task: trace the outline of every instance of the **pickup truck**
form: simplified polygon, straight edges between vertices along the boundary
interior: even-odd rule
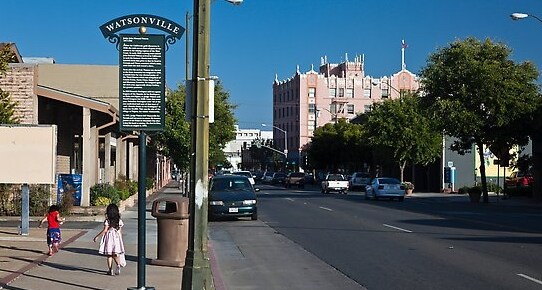
[[[349,182],[345,177],[344,175],[340,174],[328,174],[325,179],[321,184],[321,192],[327,194],[331,192],[338,192],[346,195],[349,187]]]

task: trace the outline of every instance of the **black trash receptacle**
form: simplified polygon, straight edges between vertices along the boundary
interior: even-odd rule
[[[151,260],[151,264],[175,267],[183,267],[185,263],[186,252],[188,247],[189,199],[181,196],[173,196],[169,197],[162,197],[155,200],[152,207],[151,215],[157,219],[157,259]]]

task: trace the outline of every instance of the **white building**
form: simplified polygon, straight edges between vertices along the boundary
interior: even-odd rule
[[[252,146],[252,142],[256,139],[261,139],[265,140],[269,139],[273,139],[273,131],[265,131],[258,129],[240,129],[238,125],[235,125],[236,139],[232,141],[228,142],[223,150],[228,160],[232,166],[232,170],[241,170],[242,156],[242,148],[249,148]]]

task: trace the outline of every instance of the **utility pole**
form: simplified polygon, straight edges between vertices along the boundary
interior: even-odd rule
[[[190,204],[189,235],[188,247],[185,264],[183,271],[182,290],[192,289],[196,290],[207,289],[214,289],[209,263],[207,239],[208,189],[209,182],[208,177],[209,123],[209,84],[210,20],[210,0],[194,0],[193,25],[193,50],[192,91],[193,109],[191,130],[192,140],[192,156],[190,174],[190,190],[189,194]]]

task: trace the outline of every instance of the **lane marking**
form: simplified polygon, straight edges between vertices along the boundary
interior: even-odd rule
[[[383,224],[384,226],[394,229],[409,233],[412,233],[412,231],[408,230],[393,226],[387,224]]]
[[[523,278],[527,279],[531,281],[542,285],[542,281],[536,279],[524,274],[516,274],[519,276]]]
[[[285,199],[293,202],[294,200],[295,199],[289,198],[285,198]]]
[[[332,209],[324,207],[319,207],[319,208],[329,211],[334,211]]]

